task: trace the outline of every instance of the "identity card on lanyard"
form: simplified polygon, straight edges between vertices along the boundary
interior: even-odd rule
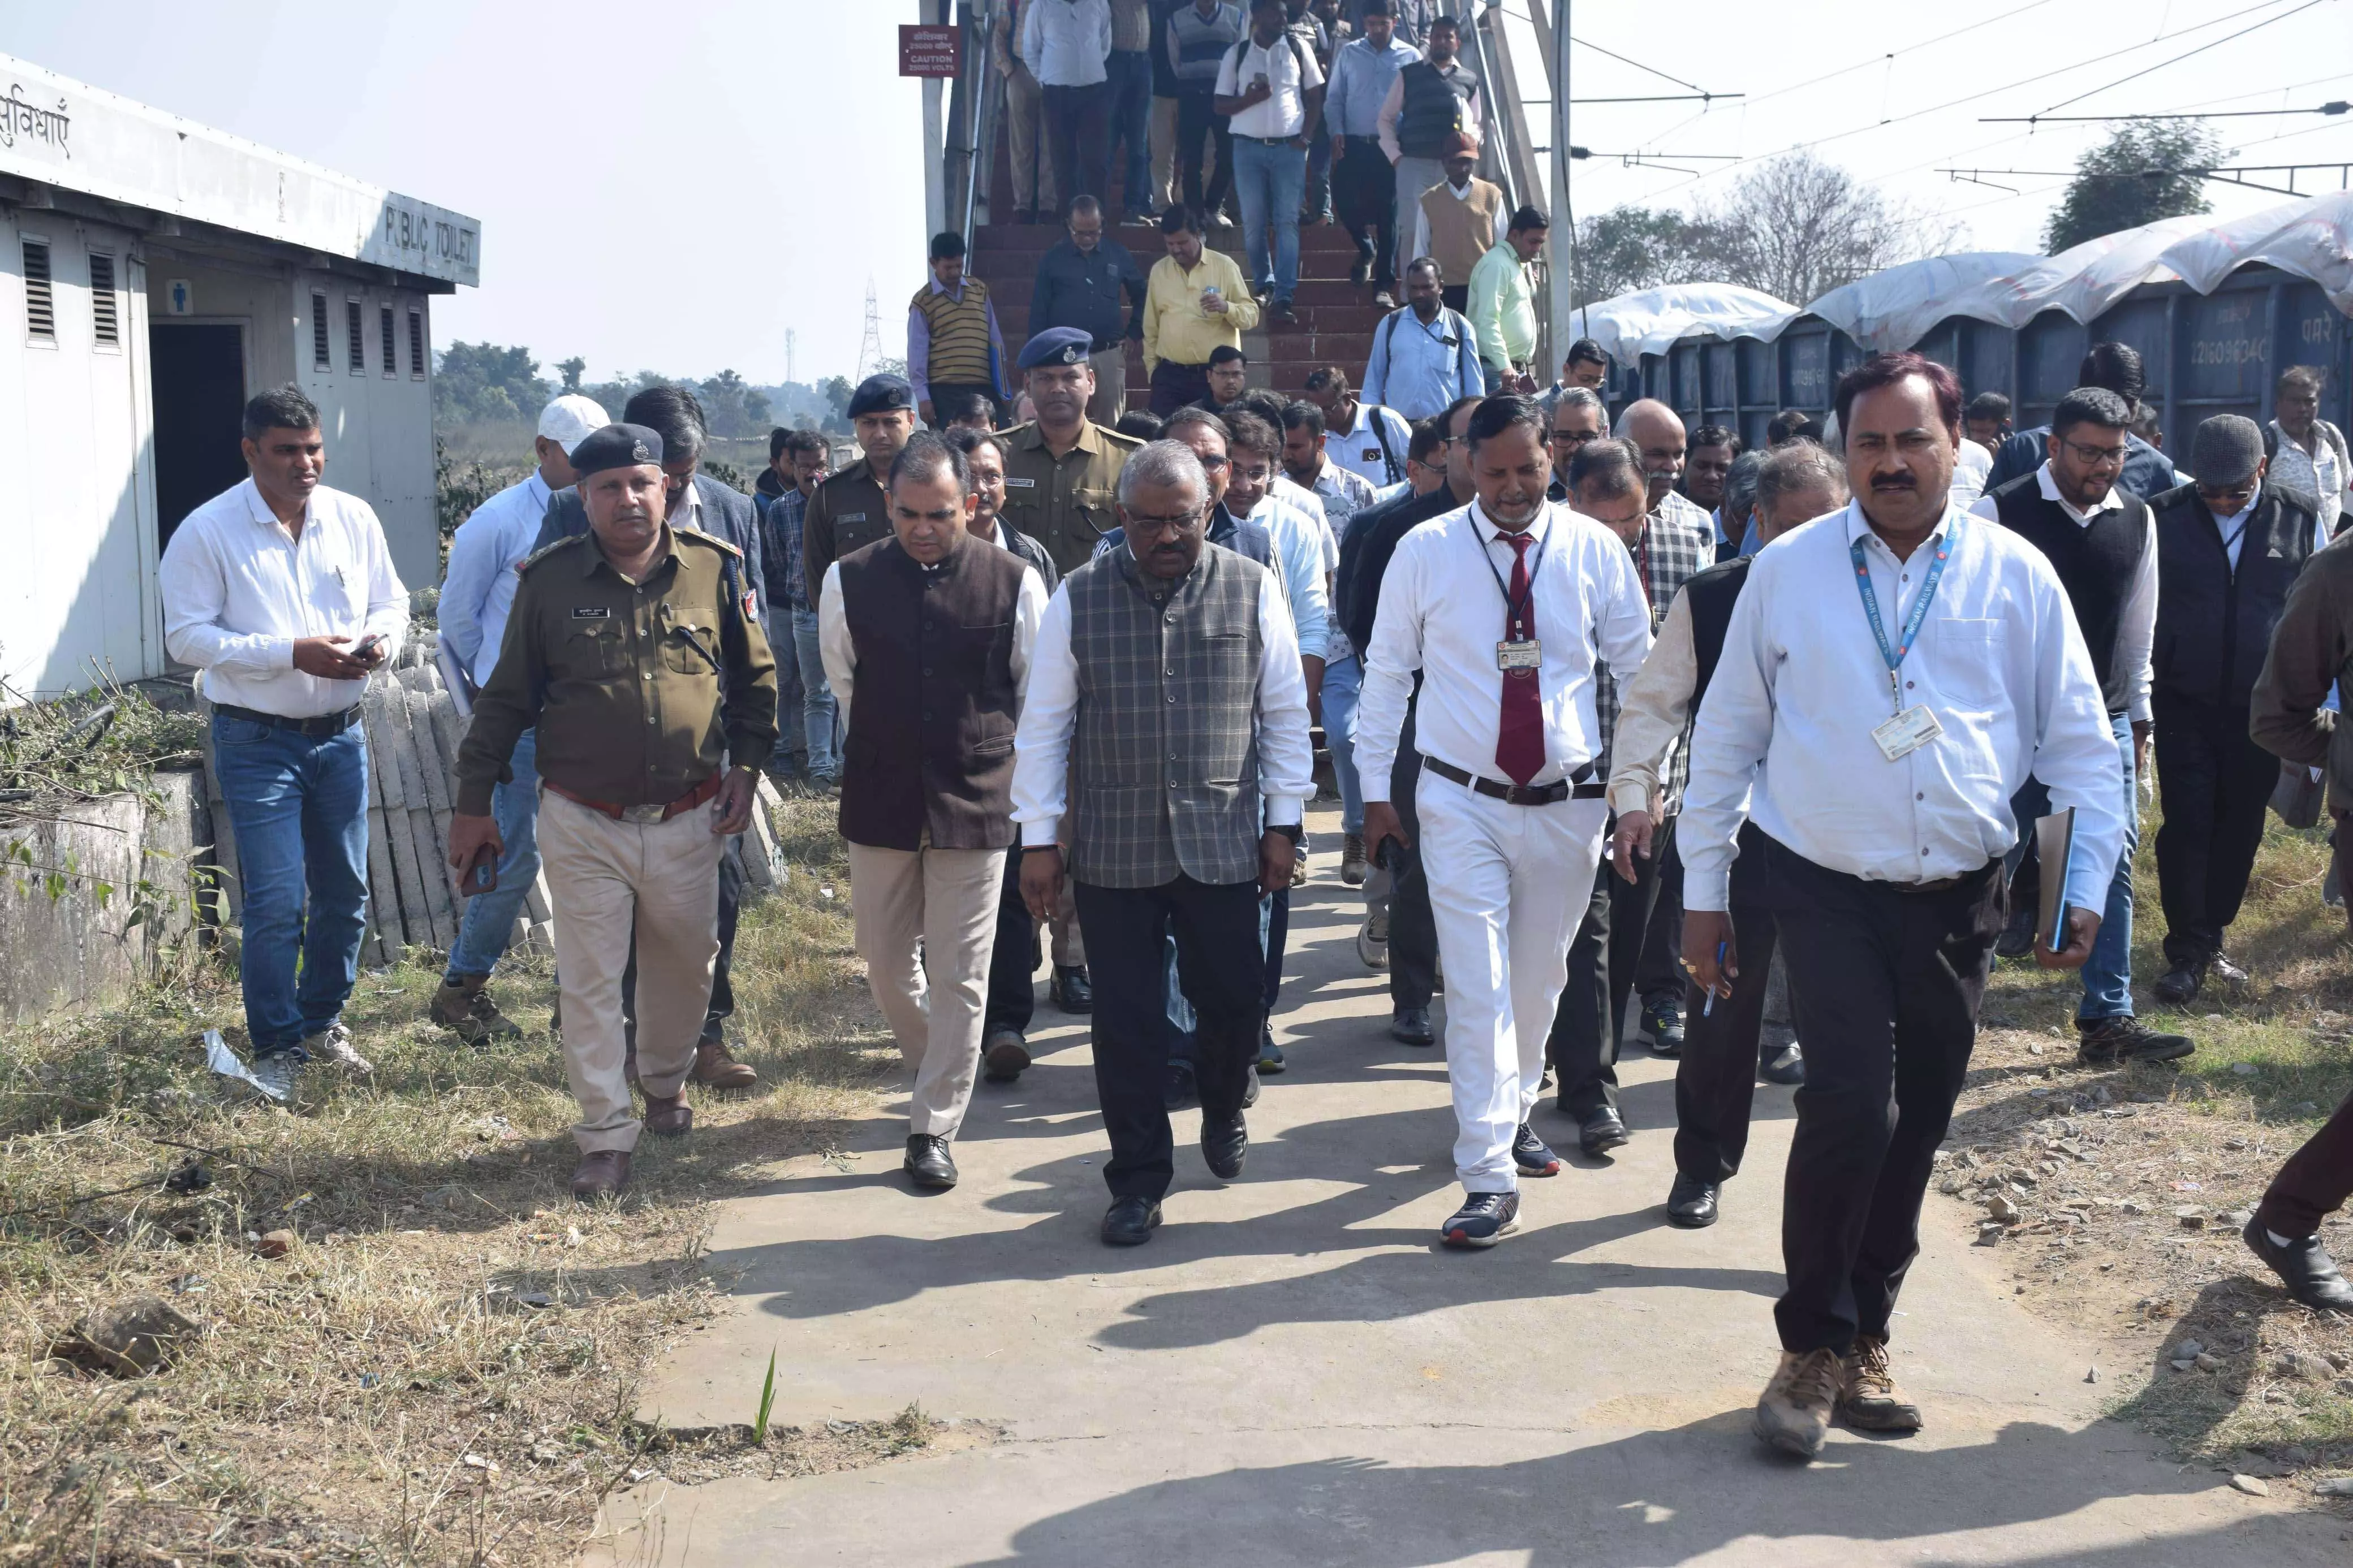
[[[1525,591],[1516,600],[1487,552],[1475,523],[1472,526],[1474,542],[1494,578],[1506,607],[1505,637],[1496,645],[1497,668],[1504,673],[1533,679],[1542,665],[1541,644],[1534,630],[1531,613],[1535,576],[1549,545],[1549,534],[1535,549],[1533,560],[1527,562]]]
[[[1930,709],[1920,703],[1905,709],[1901,697],[1900,668],[1924,625],[1963,521],[1957,515],[1934,554],[1921,587],[1901,630],[1901,640],[1891,647],[1867,566],[1863,542],[1860,538],[1850,542],[1850,553],[1864,610],[1888,671],[1894,717],[1872,730],[1872,737],[1890,763],[1901,759],[1942,734],[1942,726]]]

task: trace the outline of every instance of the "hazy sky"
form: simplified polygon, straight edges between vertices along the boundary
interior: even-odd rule
[[[731,366],[756,382],[782,380],[790,328],[802,379],[853,368],[869,279],[879,293],[885,353],[902,353],[904,303],[923,277],[920,87],[896,78],[896,26],[916,19],[915,0],[811,0],[627,5],[584,0],[558,8],[422,0],[221,6],[123,0],[101,7],[0,0],[0,47],[73,77],[481,219],[483,286],[436,301],[434,337],[527,343],[545,366],[577,353],[594,379],[640,368],[702,376]],[[1851,0],[1779,5],[1695,0],[1666,5],[1585,0],[1575,7],[1577,97],[1683,92],[1684,89],[1598,53],[1606,48],[1732,100],[1577,106],[1572,140],[1600,153],[1767,155],[1801,142],[1921,207],[1965,222],[1973,248],[2030,250],[2064,177],[1985,175],[2021,194],[1951,182],[1939,166],[2064,171],[2105,126],[1979,124],[1979,115],[2069,113],[2304,107],[2353,95],[2353,0],[1993,0],[1927,7]],[[1581,217],[1624,200],[1683,205],[1727,188],[1743,165],[1685,162],[1704,177],[1597,159],[1578,165],[1572,196]],[[2215,121],[2245,163],[2353,158],[2353,117],[2285,116]],[[1546,90],[1523,0],[1507,0],[1530,97]],[[2283,196],[2210,184],[2218,216],[2274,205]],[[2096,93],[2116,79],[2201,48],[2194,57]],[[2337,188],[2333,171],[2299,176],[2301,189]]]

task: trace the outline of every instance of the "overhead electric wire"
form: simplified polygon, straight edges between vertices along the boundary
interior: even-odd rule
[[[2311,108],[2192,112],[2137,113],[2068,116],[2041,115],[1978,118],[1980,123],[2023,123],[2101,122],[2307,115],[2340,116],[2353,108],[2347,100],[2335,100],[2327,104]]]
[[[1710,96],[1696,84],[1678,78],[1572,35],[1570,41],[1573,46],[1588,49],[1705,96]],[[1736,96],[1720,94],[1713,96]]]
[[[2304,4],[2255,23],[2239,32],[2200,46],[2166,61],[2148,67],[2101,87],[2082,93],[2052,106],[2042,112],[2046,114],[2189,58],[2275,23],[2291,17],[2321,4],[2324,0],[2305,0]]]

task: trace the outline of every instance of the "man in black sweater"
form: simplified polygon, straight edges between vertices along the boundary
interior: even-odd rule
[[[1367,845],[1367,850],[1388,875],[1387,939],[1393,1011],[1390,1035],[1404,1044],[1427,1047],[1436,1043],[1429,1008],[1436,985],[1437,934],[1419,850],[1419,826],[1412,806],[1420,756],[1414,743],[1414,717],[1409,708],[1392,769],[1392,799],[1412,844]],[[1350,639],[1359,648],[1370,647],[1385,574],[1399,541],[1416,526],[1467,506],[1474,494],[1466,434],[1471,415],[1482,400],[1465,397],[1451,405],[1438,419],[1449,443],[1444,449],[1448,482],[1425,495],[1409,494],[1359,511],[1351,520],[1337,574],[1339,612]],[[1379,896],[1368,881],[1368,905]]]
[[[2045,440],[2047,457],[2039,468],[2000,485],[1976,503],[1972,514],[1998,521],[2037,546],[2052,563],[2068,595],[2098,675],[2120,755],[2127,834],[2109,888],[2099,936],[2083,970],[2084,994],[2078,1011],[2079,1055],[2085,1063],[2168,1060],[2189,1055],[2195,1047],[2185,1036],[2148,1031],[2135,1019],[2129,967],[2133,918],[2133,861],[2138,836],[2137,783],[2150,727],[2150,657],[2159,604],[2158,545],[2149,507],[2116,481],[2126,463],[2133,405],[2113,390],[2084,385],[2060,401]],[[2033,837],[2035,820],[2049,811],[2049,796],[2039,781],[2031,779],[2012,801],[2021,834],[2011,869]]]
[[[2262,430],[2249,418],[2224,414],[2203,421],[2190,443],[2192,481],[2152,499],[2160,584],[2152,675],[2155,742],[2163,819],[2155,838],[2168,968],[2154,987],[2158,999],[2177,1006],[2194,998],[2210,974],[2235,986],[2246,976],[2222,954],[2223,935],[2242,903],[2278,773],[2277,761],[2250,737],[2251,696],[2291,586],[2317,545],[2316,509],[2312,500],[2267,483]]]

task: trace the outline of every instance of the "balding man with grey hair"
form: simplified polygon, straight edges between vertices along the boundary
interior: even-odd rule
[[[1164,439],[1129,455],[1118,483],[1123,544],[1073,569],[1050,600],[1035,645],[1017,743],[1013,816],[1022,833],[1022,896],[1042,920],[1070,878],[1098,987],[1092,1021],[1096,1083],[1112,1153],[1104,1173],[1113,1201],[1101,1229],[1108,1245],[1148,1242],[1173,1176],[1172,1137],[1163,1099],[1170,1041],[1163,1005],[1164,935],[1173,930],[1198,1017],[1195,1070],[1202,1106],[1202,1152],[1212,1176],[1229,1181],[1240,1173],[1248,1147],[1242,1104],[1264,1017],[1259,896],[1287,887],[1313,781],[1308,709],[1295,633],[1278,574],[1206,539],[1214,494],[1202,462],[1188,445]],[[1065,812],[1072,815],[1067,868],[1059,838]]]

